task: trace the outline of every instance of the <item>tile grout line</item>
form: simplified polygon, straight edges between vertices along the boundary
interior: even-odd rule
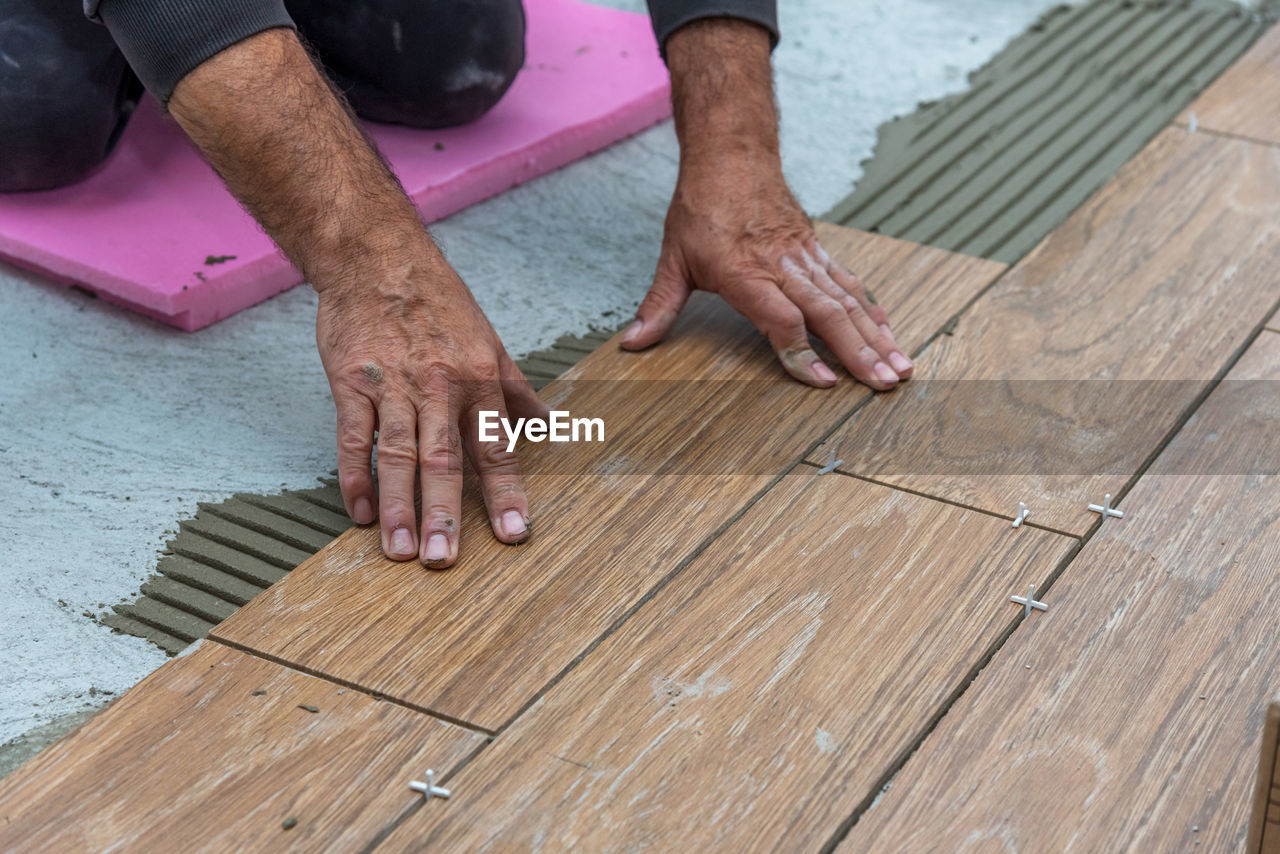
[[[385,825],[366,845],[359,849],[358,854],[370,854],[382,844],[403,824],[415,815],[427,803],[427,799],[418,799],[405,808]],[[447,770],[438,778],[438,782],[445,783],[466,767],[494,742],[496,736],[488,736],[485,740]]]
[[[1274,148],[1280,148],[1280,141],[1273,141],[1257,138],[1242,134],[1213,129],[1197,123],[1197,129],[1193,132],[1187,123],[1177,118],[1170,126],[1184,131],[1189,135],[1197,135],[1202,134],[1219,138],[1227,139]]]
[[[892,781],[962,697],[999,652],[1007,641],[1028,617],[1025,613],[1017,614],[981,655],[952,692],[940,705],[921,730],[886,767],[884,773],[874,781],[868,792],[822,847],[818,849],[821,854],[832,854],[878,797]],[[1086,540],[1077,540],[1059,562],[1059,567],[1051,575],[1059,574],[1084,548]]]
[[[1016,617],[972,671],[972,676],[942,706],[939,711],[877,781],[869,792],[820,850],[821,854],[832,854],[871,806],[877,796],[905,766],[978,677],[999,652],[1027,616],[1023,614]],[[1132,490],[1249,349],[1267,329],[1267,325],[1280,309],[1280,300],[1277,300],[1252,332],[1208,382],[1200,395],[1188,405],[1183,414],[1115,497],[1116,505]],[[1039,595],[1051,590],[1106,521],[1101,515],[1051,572],[1042,585]]]
[[[837,474],[941,503],[947,505],[1006,521],[1012,522],[1016,517],[922,491],[909,488],[901,485],[837,468],[831,472]],[[1080,539],[1082,535],[1073,533],[1034,522],[1027,518],[1022,523],[1020,527],[1032,528],[1072,539]],[[818,468],[817,464],[804,459],[803,465]]]
[[[491,739],[496,733],[489,729],[457,717],[440,712],[375,691],[354,682],[336,677],[313,668],[272,655],[234,641],[216,636],[213,632],[216,627],[204,640],[280,666],[365,695],[377,701],[386,702],[458,727]]]

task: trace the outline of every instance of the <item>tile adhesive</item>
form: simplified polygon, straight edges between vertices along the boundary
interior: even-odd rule
[[[1016,263],[1143,147],[1255,41],[1276,20],[1275,3],[1246,8],[1227,0],[1099,0],[1081,5],[1056,7],[971,77],[970,91],[928,104],[881,127],[878,146],[854,192],[821,219],[1009,264]]]

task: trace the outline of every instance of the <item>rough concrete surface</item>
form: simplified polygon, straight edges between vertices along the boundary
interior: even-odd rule
[[[309,487],[334,465],[333,408],[313,343],[315,295],[303,286],[196,334],[178,332],[10,267],[0,267],[0,364],[0,478],[6,511],[0,514],[0,745],[98,703],[101,690],[121,693],[165,659],[163,651],[141,639],[113,633],[94,619],[110,605],[133,598],[179,519],[194,514],[197,502],[222,500],[235,493]],[[663,217],[675,175],[676,145],[669,122],[579,163],[454,216],[433,228],[515,356],[628,315],[645,293],[657,255]],[[789,0],[781,4],[784,39],[776,54],[784,160],[798,197],[810,213],[824,212],[850,191],[881,123],[926,101],[962,90],[967,76],[1052,5],[1052,0]],[[639,10],[638,0],[612,4]]]

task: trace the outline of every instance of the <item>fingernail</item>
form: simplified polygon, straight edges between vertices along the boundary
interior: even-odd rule
[[[877,362],[874,367],[874,372],[877,378],[882,382],[889,384],[895,383],[900,379],[893,369],[883,362]]]
[[[643,321],[637,318],[625,331],[622,338],[622,343],[630,343],[636,337],[637,337],[643,328]]]
[[[821,361],[814,361],[811,366],[811,372],[816,379],[823,382],[835,382],[837,378],[833,371]]]
[[[425,559],[432,562],[446,559],[449,554],[449,548],[448,541],[445,535],[437,533],[430,536],[428,541]]]
[[[374,516],[371,504],[367,498],[362,497],[357,499],[354,506],[353,521],[360,525],[366,525],[373,521]]]
[[[413,535],[409,529],[405,528],[397,528],[392,534],[390,542],[390,553],[397,555],[406,555],[411,554],[415,551]]]
[[[879,328],[883,335],[885,335],[891,346],[896,346],[896,340],[890,328],[887,324],[880,324]]]
[[[509,510],[502,515],[501,522],[502,531],[506,537],[516,537],[525,533],[526,527],[522,514],[514,510]]]
[[[889,362],[893,369],[900,375],[910,371],[913,366],[911,361],[900,352],[894,350],[889,357]]]

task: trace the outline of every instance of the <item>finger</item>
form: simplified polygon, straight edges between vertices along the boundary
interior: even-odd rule
[[[372,474],[372,454],[375,425],[375,414],[372,401],[357,392],[334,397],[337,410],[337,431],[339,484],[347,513],[356,524],[367,525],[374,521],[376,514],[374,509],[377,497]]]
[[[496,382],[476,390],[471,407],[464,417],[463,435],[466,449],[480,480],[484,500],[495,536],[502,542],[512,544],[524,542],[529,536],[529,509],[515,454],[508,450],[508,438],[504,430],[498,429],[498,441],[479,442],[479,415],[481,411],[497,413],[497,418],[508,419],[508,411],[503,399],[502,387]]]
[[[461,441],[458,432],[458,412],[462,390],[442,384],[428,390],[419,407],[419,435],[418,460],[421,476],[422,504],[421,545],[420,557],[425,565],[432,568],[446,568],[456,561],[459,545],[458,521],[461,517],[462,470]]]
[[[691,287],[677,255],[672,252],[665,252],[659,262],[652,285],[637,311],[636,319],[623,335],[620,346],[629,350],[639,350],[650,346],[662,340],[669,332],[692,292]]]
[[[898,348],[886,324],[878,324],[867,312],[865,306],[850,293],[834,281],[826,269],[810,259],[806,259],[809,263],[813,282],[842,306],[857,332],[862,338],[894,372],[900,379],[909,376],[913,366],[910,361]]]
[[[813,282],[810,271],[802,269],[793,259],[784,257],[781,263],[783,274],[783,294],[800,309],[809,328],[825,342],[855,378],[875,389],[885,390],[897,384],[899,377],[875,349],[867,343],[850,318],[844,306],[828,295]]]
[[[721,294],[732,307],[751,321],[753,325],[767,337],[783,366],[791,376],[809,385],[826,388],[835,385],[837,377],[811,347],[803,314],[798,307],[786,298],[775,283],[766,279],[746,281],[740,286],[721,289]]]
[[[416,523],[414,504],[414,491],[417,468],[417,435],[415,411],[407,398],[384,397],[379,408],[378,456],[379,500],[383,551],[389,557],[396,560],[410,560],[417,554]]]
[[[897,344],[884,309],[876,303],[862,281],[829,256],[821,246],[814,242],[814,248],[818,262],[822,265],[830,278],[845,291],[854,297],[867,315],[877,326],[880,332],[887,340],[891,350],[887,355],[890,366],[904,379],[909,378],[913,372],[914,365],[911,360]]]
[[[504,350],[499,354],[499,367],[501,387],[507,410],[515,418],[533,418],[550,419],[550,409],[533,388],[524,374]]]
[[[818,263],[839,286],[857,299],[865,311],[873,320],[877,326],[888,325],[887,315],[884,309],[877,304],[859,277],[852,274],[830,256],[816,239],[807,247]]]

